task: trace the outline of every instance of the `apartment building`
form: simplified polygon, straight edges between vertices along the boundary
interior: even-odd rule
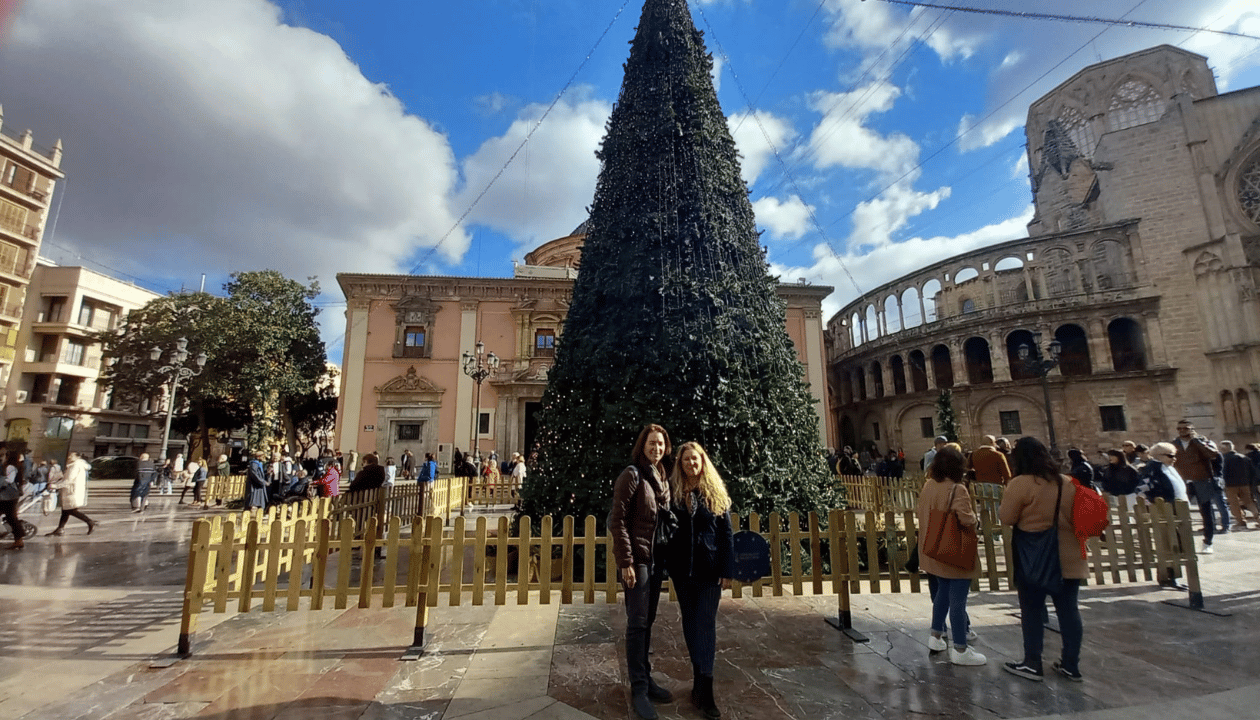
[[[19,347],[18,335],[28,284],[36,263],[56,184],[64,175],[59,168],[62,156],[62,147],[59,139],[51,150],[35,145],[32,131],[15,132],[3,125],[3,108],[0,106],[0,387],[7,386]]]
[[[6,393],[4,412],[5,436],[10,447],[25,445],[37,459],[54,457],[60,460],[72,449],[88,457],[107,455],[137,455],[146,451],[156,454],[160,447],[162,424],[152,413],[151,403],[137,409],[116,407],[108,391],[96,384],[101,370],[101,346],[94,338],[98,332],[116,330],[129,312],[160,296],[155,293],[82,267],[60,267],[40,258],[31,277],[25,312],[22,317],[17,344],[19,352]]]

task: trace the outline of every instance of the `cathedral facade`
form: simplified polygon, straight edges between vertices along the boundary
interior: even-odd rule
[[[1148,443],[1173,437],[1177,420],[1188,417],[1208,437],[1250,443],[1260,437],[1260,87],[1219,94],[1206,58],[1169,46],[1161,46],[1087,67],[1030,106],[1026,134],[1035,211],[1028,236],[947,259],[879,287],[841,309],[827,325],[829,388],[836,445],[903,448],[909,458],[922,455],[937,434],[936,405],[942,389],[950,389],[963,443],[975,447],[984,434],[1056,436],[1059,448],[1080,447],[1090,457],[1127,439]]]

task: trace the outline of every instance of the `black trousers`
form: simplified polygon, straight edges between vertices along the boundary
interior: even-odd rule
[[[685,581],[675,581],[674,589],[678,600],[684,636],[690,658],[696,673],[708,677],[713,675],[716,649],[716,618],[722,592],[721,583],[701,583]]]
[[[94,523],[88,516],[79,509],[62,509],[57,530],[63,529],[67,523],[68,519],[73,516],[90,526]]]
[[[24,530],[18,516],[18,509],[19,499],[9,500],[0,501],[0,513],[3,513],[5,521],[9,524],[15,541],[24,539]]]

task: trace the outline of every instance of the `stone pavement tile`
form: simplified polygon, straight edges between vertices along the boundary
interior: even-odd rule
[[[449,700],[432,700],[398,703],[389,703],[375,702],[369,705],[358,720],[441,720],[444,715],[449,704]]]
[[[489,623],[481,624],[451,624],[426,628],[426,639],[425,654],[438,654],[459,653],[470,654],[482,645],[483,640],[489,628]]]
[[[340,698],[348,704],[361,702],[364,706],[373,701],[395,676],[399,669],[398,657],[355,657],[344,660],[331,670],[318,677],[318,681],[298,697],[301,702],[318,697],[329,697]]]
[[[540,675],[549,675],[552,667],[553,648],[548,646],[540,649],[482,649],[474,653],[468,665],[465,678],[469,680],[503,678]]]
[[[288,704],[294,701],[321,680],[321,676],[311,676],[253,673],[254,668],[243,666],[240,671],[243,681],[231,687],[212,701],[199,716],[229,715],[233,712],[240,712],[242,717],[251,720],[270,720]]]
[[[482,648],[530,647],[549,646],[554,643],[558,618],[558,605],[538,607],[527,607],[506,606],[497,612],[484,635],[481,644]]]
[[[147,694],[143,700],[147,703],[212,702],[246,680],[239,670],[234,670],[226,663],[207,663],[199,665],[187,664],[184,667],[187,671],[168,683]]]
[[[116,712],[109,715],[109,720],[181,720],[194,717],[203,711],[209,703],[199,702],[180,702],[182,703],[136,704],[125,707]]]
[[[356,702],[350,703],[319,704],[298,702],[286,706],[274,716],[272,720],[358,720],[364,715],[371,703]]]
[[[458,717],[463,720],[522,720],[557,703],[555,700],[545,695],[535,695],[511,700],[485,698],[479,705],[474,702],[462,702],[458,699],[452,700],[441,720],[453,720]]]
[[[557,645],[552,653],[550,677],[553,696],[562,699],[553,693],[559,688],[570,688],[586,685],[616,685],[627,682],[623,670],[624,664],[623,659],[624,653],[618,654],[619,644],[610,642],[597,644]]]
[[[558,701],[529,716],[528,715],[526,720],[594,720],[593,716]]]
[[[609,616],[612,608],[620,610],[620,606],[596,605],[564,606],[559,611],[555,641],[556,645],[567,645],[589,643],[605,643],[614,642],[618,636],[614,630]]]
[[[461,682],[450,702],[445,717],[449,719],[495,709],[504,709],[508,713],[516,713],[516,707],[539,698],[545,698],[549,702],[534,708],[533,713],[555,700],[547,697],[548,675],[537,675],[508,678],[484,679],[466,679]],[[529,713],[515,716],[520,717],[527,717]]]
[[[824,666],[790,668],[773,668],[765,671],[767,683],[779,695],[781,708],[788,717],[822,720],[884,720],[883,716],[863,698],[844,685],[837,685],[834,673]],[[742,714],[744,709],[740,707],[733,707],[726,697],[719,697],[719,702],[724,716]]]
[[[427,654],[414,661],[401,662],[397,671],[376,696],[377,703],[385,705],[428,703],[432,701],[442,701],[443,706],[453,696],[460,682],[466,677],[471,655],[447,655],[439,656]]]

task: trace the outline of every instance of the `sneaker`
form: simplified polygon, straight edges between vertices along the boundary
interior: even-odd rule
[[[1069,670],[1058,661],[1057,661],[1052,664],[1053,669],[1062,676],[1073,682],[1083,682],[1083,677],[1079,671],[1073,671]]]
[[[968,647],[961,652],[951,647],[949,650],[949,659],[952,664],[964,666],[980,666],[986,664],[987,658],[983,654],[976,652],[973,648]]]
[[[1212,545],[1205,543],[1199,553],[1199,554],[1204,555],[1209,554],[1213,554],[1214,552]]]
[[[929,651],[932,653],[937,653],[945,651],[948,647],[946,641],[942,638],[929,635],[927,643]]]
[[[978,639],[978,635],[974,630],[969,630],[966,637],[969,645],[974,644]]]
[[[1009,673],[1036,682],[1042,682],[1044,678],[1042,670],[1034,667],[1024,662],[1016,663],[1005,663],[1002,668]]]

